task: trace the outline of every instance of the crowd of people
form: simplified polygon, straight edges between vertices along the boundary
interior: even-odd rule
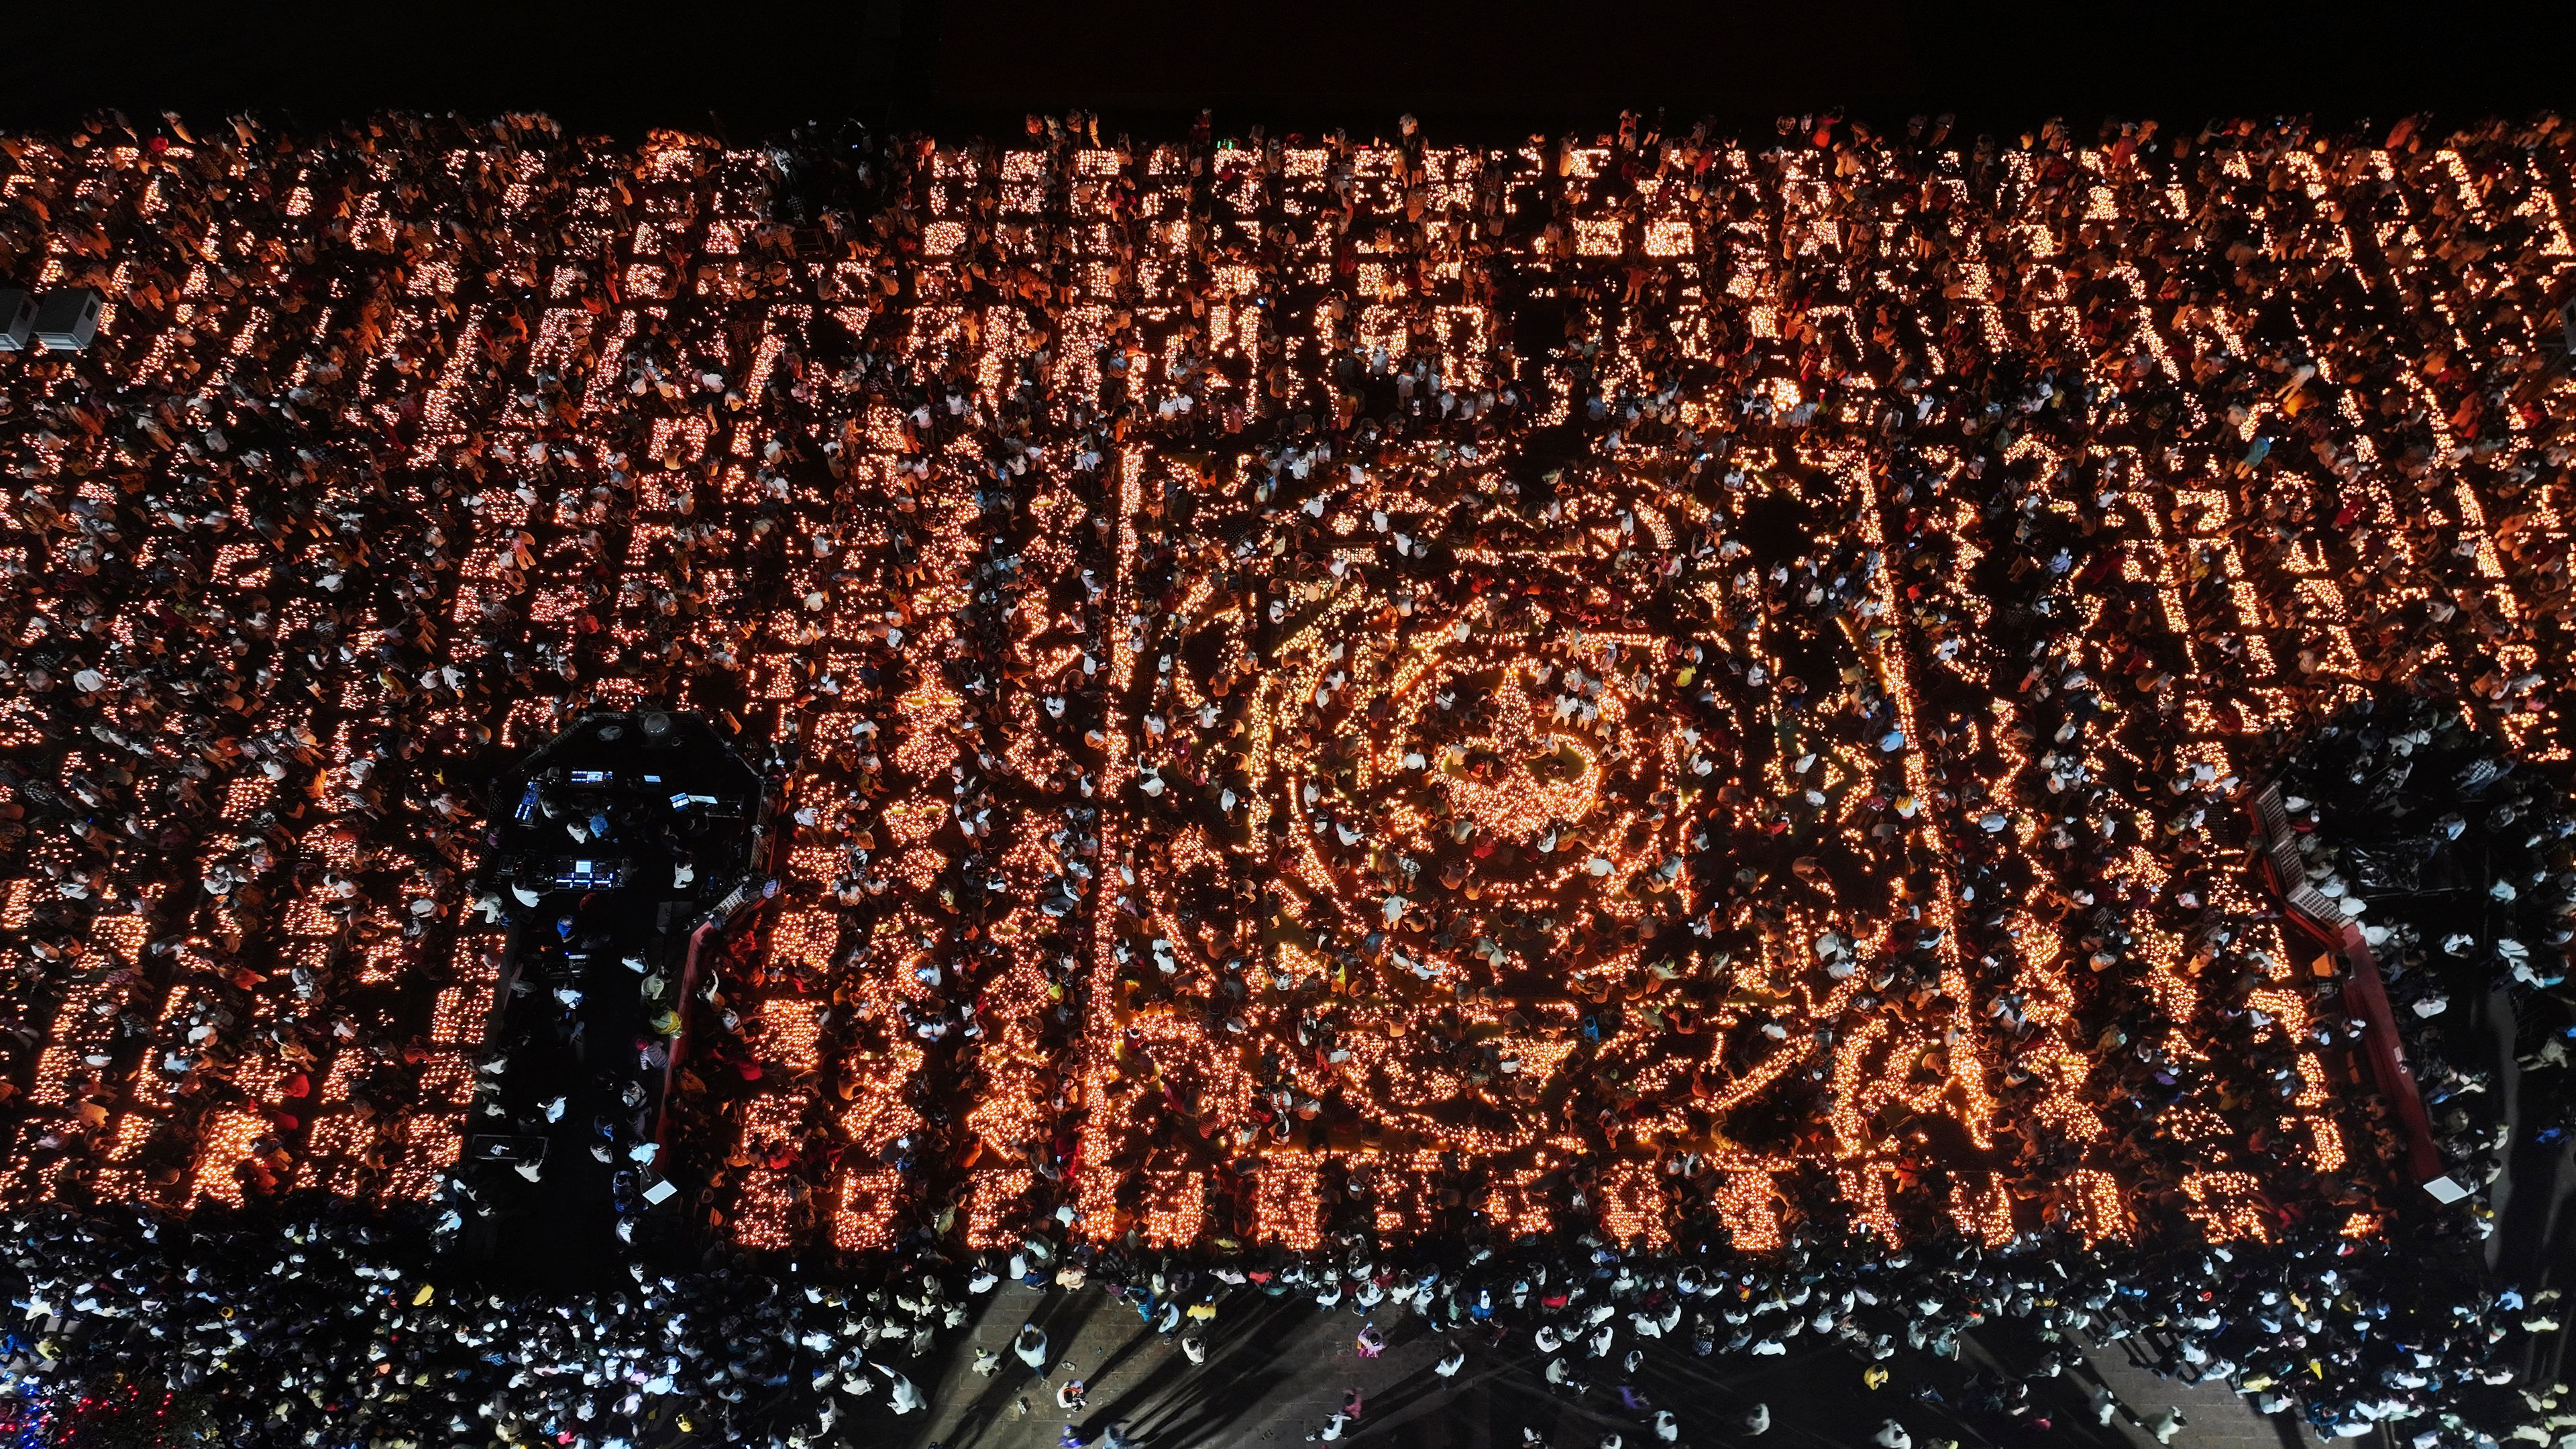
[[[444,1443],[636,1444],[707,1439],[769,1445],[878,1442],[932,1404],[944,1357],[1010,1267],[1049,1292],[1101,1292],[1132,1308],[1198,1368],[1229,1318],[1266,1299],[1311,1300],[1316,1312],[1347,1312],[1361,1352],[1413,1316],[1445,1339],[1429,1372],[1450,1381],[1466,1363],[1526,1374],[1594,1421],[1628,1421],[1633,1439],[1715,1443],[1763,1433],[1768,1407],[1684,1418],[1636,1385],[1683,1362],[1819,1353],[1850,1364],[1848,1385],[1930,1405],[1993,1436],[2049,1427],[2053,1384],[2076,1354],[2138,1342],[2161,1375],[2235,1385],[2262,1414],[2301,1412],[2320,1436],[2364,1437],[2384,1421],[2410,1441],[2486,1443],[2512,1370],[2491,1349],[2555,1302],[2453,1282],[2439,1303],[2381,1299],[2370,1285],[2404,1275],[2399,1246],[2348,1244],[2269,1257],[2226,1250],[2156,1256],[2109,1251],[2075,1268],[2043,1256],[1897,1251],[1866,1255],[1794,1245],[1767,1258],[1632,1258],[1597,1237],[1392,1262],[1355,1235],[1322,1253],[1242,1253],[1196,1264],[1117,1245],[1028,1246],[970,1259],[918,1241],[823,1282],[737,1258],[631,1272],[632,1282],[547,1297],[463,1281],[424,1256],[417,1230],[345,1217],[186,1225],[112,1215],[18,1217],[21,1323],[8,1335],[13,1386],[37,1388],[69,1423],[71,1398],[147,1386],[218,1440],[289,1443],[308,1432]],[[1066,1411],[1068,1443],[1105,1442],[1108,1425],[1080,1432],[1087,1385],[1060,1346],[1031,1324],[1013,1340],[1014,1357],[1043,1381],[1020,1392]],[[2029,1365],[1959,1366],[1963,1342],[2006,1331],[2052,1346]],[[2100,1422],[2123,1416],[2169,1441],[2173,1411],[2092,1389]],[[1314,1436],[1332,1439],[1363,1414],[1349,1401]],[[2321,1411],[2317,1383],[2368,1385]],[[2364,1345],[2385,1335],[2386,1361],[2372,1367]]]
[[[2303,876],[2330,906],[2327,925],[2353,924],[2371,950],[2447,1167],[2461,1182],[2488,1183],[2499,1177],[2514,1146],[2553,1151],[2576,1126],[2576,1089],[2563,1070],[2576,1034],[2576,1000],[2565,991],[2568,943],[2576,937],[2576,876],[2568,868],[2576,824],[2561,783],[2526,767],[2450,709],[2417,695],[2361,701],[2307,738],[2278,772]],[[2510,1024],[2511,1055],[2497,1053],[2490,1011]]]
[[[319,135],[106,116],[70,136],[8,138],[0,271],[107,300],[93,348],[0,358],[0,457],[10,472],[0,670],[0,931],[10,933],[6,1180],[39,1380],[148,1379],[209,1398],[237,1439],[370,1422],[406,1438],[827,1440],[852,1416],[926,1409],[919,1364],[1001,1274],[1186,1310],[1252,1291],[1381,1304],[1530,1339],[1570,1393],[1631,1352],[1770,1355],[1811,1331],[1875,1360],[2012,1317],[2082,1340],[2152,1335],[2168,1367],[2339,1434],[2465,1445],[2544,1405],[2501,1390],[2548,1311],[2482,1271],[2492,1208],[2419,1191],[2341,958],[2286,921],[2246,852],[2245,791],[2357,700],[2454,717],[2538,777],[2566,766],[2568,128],[2557,119],[2331,136],[2294,121],[1975,138],[1807,115],[1756,143],[1646,121],[1502,150],[1288,135],[1134,143],[1077,114],[991,145],[816,130],[749,150],[667,133],[631,149],[525,118],[389,117]],[[687,1003],[649,1001],[679,1040],[664,1240],[719,1248],[566,1296],[463,1287],[419,1257],[477,1210],[445,1177],[477,1119],[498,941],[471,906],[491,775],[580,705],[652,700],[791,748],[777,897]],[[2529,912],[2513,976],[2544,992],[2564,973],[2566,845],[2519,831]],[[2462,1180],[2484,1185],[2496,1125],[2437,1102]],[[2424,942],[2370,922],[2397,965]]]

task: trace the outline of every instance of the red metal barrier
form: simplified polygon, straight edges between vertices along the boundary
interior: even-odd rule
[[[656,1141],[661,1142],[672,1115],[667,1106],[673,1101],[673,1086],[682,1064],[689,1035],[686,1026],[689,1002],[693,1000],[703,960],[710,946],[723,935],[727,922],[720,918],[705,921],[692,933],[677,1002],[683,1026],[671,1041],[665,1065],[665,1075],[660,1099],[665,1105],[656,1122]]]
[[[2445,1175],[2421,1093],[2409,1067],[2380,969],[2363,933],[2332,901],[2307,882],[2277,784],[2265,787],[2253,800],[2257,830],[2263,842],[2262,862],[2291,919],[2316,943],[2342,957],[2347,967],[2345,993],[2364,1023],[2364,1053],[2383,1096],[2390,1103],[2406,1141],[2409,1171],[2420,1185]]]

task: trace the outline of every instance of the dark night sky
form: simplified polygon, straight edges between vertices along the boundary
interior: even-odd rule
[[[381,4],[362,0],[201,3],[160,16],[150,9],[62,4],[20,7],[4,30],[13,65],[0,94],[0,125],[61,125],[94,105],[121,105],[138,121],[164,107],[206,120],[244,106],[318,120],[383,108],[548,110],[576,128],[632,134],[654,123],[706,127],[711,114],[736,141],[811,115],[991,130],[1030,106],[1089,106],[1138,129],[1165,129],[1212,104],[1220,127],[1384,129],[1411,108],[1441,137],[1498,139],[1535,126],[1603,122],[1623,104],[1757,125],[1776,113],[1839,106],[1885,121],[1917,109],[1959,111],[1970,126],[2019,129],[2046,115],[2152,114],[2192,124],[2214,112],[2387,117],[2412,108],[2520,114],[2571,100],[2576,55],[2541,28],[2549,7],[2484,0],[2413,6],[2413,19],[2390,22],[2349,7],[2272,4],[1809,0],[1529,4],[1513,0],[1051,0],[850,0],[836,5],[732,0],[687,9],[529,0]]]

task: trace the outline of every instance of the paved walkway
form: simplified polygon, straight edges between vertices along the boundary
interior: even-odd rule
[[[992,1293],[962,1344],[909,1371],[932,1397],[927,1417],[888,1418],[881,1398],[842,1427],[850,1443],[929,1449],[1054,1449],[1069,1424],[1087,1445],[1100,1446],[1113,1423],[1146,1449],[1302,1444],[1354,1386],[1363,1393],[1363,1413],[1344,1438],[1389,1449],[1520,1449],[1524,1427],[1537,1428],[1551,1449],[1597,1449],[1606,1433],[1621,1433],[1627,1449],[1658,1449],[1646,1412],[1621,1407],[1616,1363],[1587,1364],[1595,1387],[1579,1401],[1547,1388],[1536,1352],[1524,1335],[1493,1346],[1482,1333],[1464,1339],[1469,1362],[1453,1381],[1432,1373],[1447,1341],[1411,1313],[1379,1319],[1391,1342],[1379,1359],[1360,1359],[1353,1339],[1363,1320],[1347,1309],[1321,1313],[1309,1301],[1239,1292],[1223,1302],[1205,1365],[1191,1366],[1174,1341],[1157,1335],[1098,1291],[1043,1294],[1013,1285]],[[2176,1405],[2188,1420],[2175,1449],[2318,1449],[2294,1424],[2265,1420],[2222,1385],[2194,1386],[2160,1379],[2113,1347],[2041,1386],[2038,1412],[2054,1419],[2048,1432],[2023,1419],[1955,1412],[1956,1385],[1970,1370],[2035,1359],[2037,1344],[1972,1347],[1958,1364],[1900,1353],[1887,1389],[1866,1390],[1856,1358],[1827,1344],[1776,1359],[1695,1359],[1682,1343],[1653,1344],[1632,1384],[1651,1406],[1675,1412],[1684,1449],[1744,1445],[1740,1417],[1753,1403],[1768,1403],[1774,1420],[1763,1449],[1871,1449],[1871,1434],[1890,1416],[1906,1425],[1917,1448],[2002,1449],[2044,1443],[2076,1449],[2157,1449],[2137,1418]],[[1049,1335],[1049,1373],[1034,1375],[1010,1351],[1022,1323],[1033,1321]],[[2096,1383],[2107,1383],[2136,1413],[2099,1429],[2084,1406]],[[1087,1383],[1086,1407],[1058,1409],[1054,1391],[1070,1376]],[[979,1346],[1001,1355],[1001,1367],[988,1378],[971,1370]],[[1914,1396],[1924,1383],[1953,1386],[1939,1402]]]

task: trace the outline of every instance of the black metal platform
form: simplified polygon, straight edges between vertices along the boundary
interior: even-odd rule
[[[698,715],[654,711],[585,713],[494,784],[484,900],[508,921],[501,1004],[483,1068],[485,1082],[456,1181],[469,1202],[457,1253],[532,1276],[574,1277],[598,1270],[658,1217],[674,1225],[696,1183],[669,1178],[665,1109],[674,1063],[685,1054],[687,1007],[705,951],[766,891],[772,775]]]

